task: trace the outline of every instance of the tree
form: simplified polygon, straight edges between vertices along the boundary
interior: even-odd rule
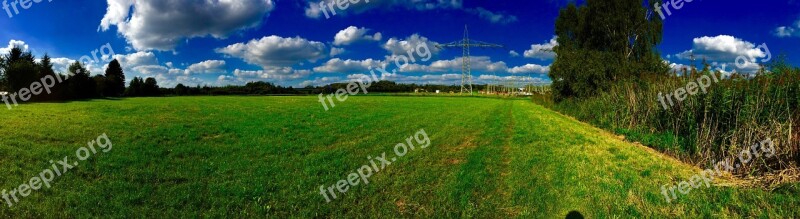
[[[90,72],[79,62],[77,61],[69,66],[68,70],[72,76],[68,78],[69,89],[69,93],[72,98],[82,99],[95,97],[96,88],[96,84],[90,77]]]
[[[183,95],[187,95],[188,93],[188,88],[184,85],[180,83],[176,85],[175,90],[175,95],[181,96]]]
[[[125,78],[123,70],[118,60],[114,59],[114,60],[110,62],[107,68],[105,73],[106,85],[104,91],[105,95],[111,97],[119,97],[124,93],[125,89]]]
[[[607,90],[611,84],[621,80],[636,79],[647,73],[666,74],[669,68],[661,59],[654,47],[662,40],[662,23],[658,16],[654,16],[654,9],[646,7],[644,0],[618,0],[614,1],[600,0],[587,0],[585,5],[579,7],[572,3],[560,11],[556,24],[555,30],[558,44],[553,50],[557,55],[551,67],[550,77],[553,81],[554,98],[558,100],[571,97],[588,97]]]
[[[36,79],[36,65],[34,57],[30,52],[24,51],[17,47],[11,49],[7,55],[2,60],[0,66],[3,70],[3,79],[4,87],[10,91],[8,92],[16,92],[23,88],[29,87]]]
[[[108,90],[109,83],[108,85],[108,80],[105,76],[101,75],[96,75],[92,77],[92,79],[95,84],[95,89],[94,96],[98,97],[102,97],[105,96],[106,92],[104,92]]]
[[[138,77],[134,77],[134,79],[130,82],[130,86],[126,89],[125,96],[135,97],[136,96],[141,96],[142,94],[142,87],[144,83],[142,79]]]
[[[58,99],[63,98],[61,93],[63,88],[62,84],[56,82],[60,76],[57,76],[53,69],[53,66],[51,62],[49,55],[45,54],[37,65],[37,78],[42,79],[47,77],[51,77],[56,83],[50,90],[51,91],[49,94],[45,93],[40,96],[39,100],[54,100]]]
[[[148,77],[147,80],[146,78],[142,87],[142,92],[144,96],[159,96],[160,92],[156,79],[152,78],[153,77]]]

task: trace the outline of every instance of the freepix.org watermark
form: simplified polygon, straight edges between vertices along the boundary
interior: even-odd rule
[[[51,184],[56,178],[61,176],[79,165],[78,161],[70,162],[69,157],[67,156],[55,162],[50,159],[51,167],[42,171],[36,176],[32,177],[29,181],[25,182],[17,187],[10,190],[2,190],[2,199],[0,202],[5,202],[8,207],[13,207],[13,205],[20,202],[22,198],[27,197],[33,192],[45,187],[47,188],[51,188]],[[112,143],[105,132],[94,140],[88,142],[86,147],[82,147],[76,150],[75,155],[79,161],[85,161],[100,151],[107,154],[113,147]]]
[[[14,0],[9,3],[8,0],[3,0],[2,5],[3,8],[7,14],[9,18],[13,18],[15,14],[17,15],[21,14],[19,9],[24,9],[26,10],[32,7],[34,2],[35,3],[40,3],[44,0]],[[47,2],[52,2],[52,0],[47,0]],[[20,6],[19,8],[16,6]],[[13,14],[12,13],[13,10]]]
[[[672,8],[676,10],[676,11],[681,9],[683,8],[685,3],[690,3],[694,1],[695,0],[669,0],[664,3],[663,2],[663,7],[661,1],[657,2],[654,4],[655,10],[663,20],[666,20],[667,16],[671,16],[673,12],[669,9]],[[663,13],[666,12],[666,15]]]
[[[398,159],[403,157],[410,151],[414,151],[418,147],[424,149],[430,146],[431,142],[427,134],[424,129],[420,129],[416,134],[405,139],[405,143],[399,143],[395,145],[394,150],[396,157],[387,158],[386,152],[375,158],[368,156],[369,164],[364,165],[351,173],[347,177],[330,186],[321,185],[319,189],[320,193],[328,203],[332,201],[332,199],[338,199],[337,192],[343,195],[349,190],[351,186],[356,186],[361,183],[365,185],[369,184],[369,178],[374,174],[386,168]],[[413,139],[417,144],[415,146],[412,141]],[[380,164],[376,163],[377,160]]]
[[[776,152],[774,147],[774,143],[771,138],[767,138],[767,139],[753,145],[749,149],[747,148],[742,151],[738,155],[738,163],[736,159],[727,158],[722,161],[716,162],[713,166],[714,170],[707,169],[702,172],[691,177],[688,181],[686,180],[680,182],[675,186],[662,185],[661,192],[667,202],[670,203],[678,198],[678,197],[675,191],[676,189],[682,194],[687,195],[691,190],[699,188],[704,184],[708,189],[713,181],[715,175],[717,176],[721,176],[723,172],[733,172],[736,168],[740,168],[757,158],[761,157],[763,152],[764,157],[768,158],[774,156]]]
[[[357,4],[361,2],[361,0],[329,0],[326,5],[326,1],[322,1],[318,3],[319,8],[328,20],[331,16],[336,16],[337,12],[336,8],[343,11],[347,9],[350,5],[351,4]],[[369,0],[364,0],[364,3],[368,3],[371,1]],[[329,12],[330,10],[330,14],[329,16]]]

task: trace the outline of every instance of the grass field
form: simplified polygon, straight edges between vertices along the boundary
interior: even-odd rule
[[[51,188],[35,191],[12,207],[0,205],[0,217],[123,217],[130,214],[148,217],[348,217],[490,217],[561,218],[573,210],[592,219],[619,216],[740,217],[800,217],[800,184],[786,185],[773,191],[717,186],[699,188],[671,203],[665,201],[660,188],[664,184],[674,185],[701,171],[697,168],[681,163],[648,149],[625,142],[613,135],[524,100],[508,100],[483,98],[377,97],[351,97],[326,113],[315,97],[211,97],[141,98],[62,103],[27,104],[0,114],[0,189],[12,190],[51,165],[48,161],[74,155],[76,150],[105,132],[113,143],[112,151],[97,154],[54,181]],[[320,194],[319,187],[332,185],[369,161],[368,157],[392,152],[395,145],[421,129],[426,130],[432,146],[413,151],[372,176],[369,184],[351,187],[349,192],[328,204]]]

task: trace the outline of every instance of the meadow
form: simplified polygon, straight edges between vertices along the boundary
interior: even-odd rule
[[[0,205],[0,217],[26,218],[141,217],[243,217],[296,218],[320,217],[349,218],[372,217],[386,218],[403,217],[559,218],[575,210],[589,218],[623,217],[758,217],[785,218],[800,217],[800,183],[787,184],[773,190],[728,186],[729,179],[718,179],[711,188],[698,188],[670,203],[665,202],[660,186],[673,185],[701,171],[697,168],[643,146],[626,142],[620,137],[522,99],[435,97],[354,96],[326,112],[315,97],[281,97],[196,97],[142,98],[25,104],[0,114],[0,190],[15,188],[51,165],[48,161],[75,154],[76,149],[105,132],[113,142],[113,150],[92,157],[51,183],[53,188],[37,190],[12,207]],[[345,194],[328,204],[319,192],[319,186],[332,184],[369,161],[367,157],[393,151],[394,145],[421,129],[425,129],[432,143],[429,147],[409,153],[370,178],[370,184],[353,187]]]

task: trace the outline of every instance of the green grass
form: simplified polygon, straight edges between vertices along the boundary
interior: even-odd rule
[[[75,150],[105,132],[115,145],[111,151],[94,156],[55,181],[52,188],[36,191],[13,207],[0,206],[0,217],[122,217],[128,215],[147,217],[355,217],[489,217],[559,218],[574,210],[590,218],[622,216],[737,217],[800,217],[799,184],[790,184],[771,192],[755,189],[723,187],[699,188],[668,205],[660,193],[660,185],[680,183],[700,170],[669,159],[647,149],[621,141],[611,134],[526,101],[483,98],[458,98],[355,96],[326,112],[314,97],[212,97],[142,98],[62,103],[27,104],[0,114],[0,189],[13,189],[50,166],[49,162],[69,155],[73,161]],[[393,146],[424,128],[432,141],[430,148],[414,150],[371,177],[368,185],[359,184],[328,204],[318,192],[321,185],[330,186],[381,153],[393,154]]]

